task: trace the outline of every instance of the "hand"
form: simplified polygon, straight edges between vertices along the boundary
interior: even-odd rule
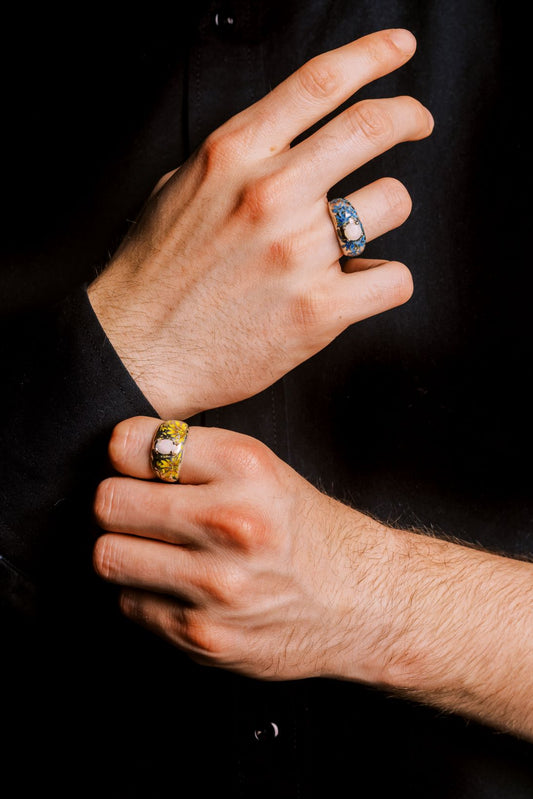
[[[260,442],[236,433],[213,428],[190,427],[178,486],[154,481],[148,464],[151,438],[161,420],[139,417],[119,423],[113,434],[109,448],[112,465],[125,476],[109,478],[99,485],[95,502],[96,519],[107,532],[98,539],[94,552],[94,566],[101,576],[122,586],[121,601],[123,613],[170,640],[200,662],[264,679],[291,679],[322,676],[365,682],[479,720],[533,741],[533,623],[530,616],[533,597],[532,564],[507,558],[448,541],[388,527],[320,493]]]
[[[121,595],[123,613],[153,629],[203,663],[224,667],[256,677],[282,679],[347,673],[347,667],[359,679],[380,681],[380,665],[375,642],[383,626],[382,607],[370,594],[371,580],[365,589],[365,573],[373,568],[374,558],[386,559],[387,545],[380,525],[320,493],[257,440],[223,429],[191,427],[186,443],[179,485],[150,481],[149,454],[151,440],[160,420],[138,417],[118,424],[112,436],[109,452],[114,468],[132,477],[113,477],[100,484],[95,502],[96,519],[109,533],[99,538],[94,553],[95,568],[103,578],[128,587]],[[357,609],[361,603],[365,606],[364,623]]]
[[[289,147],[292,141],[344,102],[363,85],[403,65],[415,51],[415,40],[407,30],[377,32],[310,61],[258,102],[221,126],[179,170],[160,182],[137,223],[107,267],[88,290],[91,303],[118,354],[151,403],[162,416],[186,418],[199,411],[239,401],[262,390],[328,344],[351,323],[406,302],[412,291],[411,274],[403,264],[356,258],[339,265],[340,250],[327,209],[326,196],[331,187],[365,163],[401,141],[424,138],[433,130],[431,113],[410,96],[357,102],[295,147]],[[402,223],[411,212],[408,191],[394,178],[383,178],[348,196],[361,217],[369,241]]]

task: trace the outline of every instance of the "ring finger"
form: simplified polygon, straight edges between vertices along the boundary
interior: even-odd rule
[[[412,204],[410,196],[404,185],[399,181],[393,178],[382,178],[352,193],[345,198],[350,202],[356,211],[361,223],[367,241],[373,240],[390,231],[404,223],[411,212]],[[328,241],[331,246],[331,261],[340,259],[341,252],[334,225],[328,218]]]
[[[387,177],[378,180],[346,196],[355,209],[363,227],[367,242],[375,239],[403,224],[411,212],[412,202],[408,191],[400,181]],[[303,256],[303,266],[306,282],[309,277],[309,253],[313,253],[313,261],[320,270],[325,265],[329,266],[337,263],[342,255],[334,225],[329,214],[326,201],[323,196],[314,206],[313,215],[307,217],[305,226],[301,227],[302,236],[300,245]],[[369,260],[358,258],[345,263],[345,269],[366,268],[369,264]]]

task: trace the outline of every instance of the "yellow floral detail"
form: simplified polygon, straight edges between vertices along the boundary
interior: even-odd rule
[[[188,433],[188,424],[177,420],[168,420],[160,424],[154,436],[151,451],[151,466],[157,478],[166,482],[178,482],[184,446]],[[170,443],[165,445],[165,440]]]

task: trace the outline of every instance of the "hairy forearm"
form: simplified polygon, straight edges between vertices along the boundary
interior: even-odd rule
[[[217,428],[191,427],[180,474],[180,491],[153,481],[148,454],[159,420],[140,416],[117,425],[110,443],[110,461],[122,476],[103,481],[95,499],[95,516],[104,531],[95,548],[94,567],[103,577],[125,587],[121,610],[203,662],[261,679],[295,679],[319,677],[357,681],[468,717],[533,741],[533,564],[430,536],[391,528],[322,493],[255,439]]]
[[[383,684],[388,688],[419,701],[472,718],[523,737],[533,739],[533,565],[413,532],[389,531],[394,540],[392,559],[385,566],[387,574],[380,581],[387,615],[381,644],[383,655]]]

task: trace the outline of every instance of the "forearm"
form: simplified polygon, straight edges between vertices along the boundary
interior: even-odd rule
[[[372,566],[380,574],[373,577],[379,587],[384,615],[381,641],[376,641],[382,652],[382,679],[384,687],[422,702],[469,717],[533,740],[533,565],[416,533],[383,529],[390,538],[387,550],[393,553],[389,562]]]
[[[533,654],[532,647],[533,565],[422,534],[391,528],[321,493],[257,440],[218,428],[191,427],[180,473],[180,489],[154,481],[148,453],[159,420],[140,417],[127,420],[115,428],[109,447],[111,462],[122,476],[101,482],[95,500],[95,516],[104,531],[94,550],[94,567],[102,577],[123,587],[122,610],[129,617],[151,628],[203,662],[262,679],[295,679],[322,677],[362,682],[533,740]]]

